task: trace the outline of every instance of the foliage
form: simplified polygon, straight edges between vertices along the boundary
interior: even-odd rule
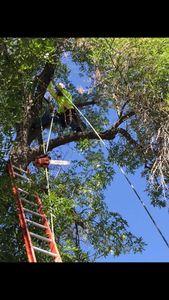
[[[0,161],[1,171],[0,192],[1,197],[0,212],[0,261],[26,261],[22,238],[17,218],[15,204],[10,192],[10,181],[4,169],[12,147],[13,158],[16,163],[20,162],[24,169],[26,164],[30,164],[32,182],[29,188],[31,192],[37,191],[43,200],[45,211],[50,220],[53,213],[55,238],[64,261],[96,261],[98,257],[110,255],[118,256],[123,253],[143,251],[145,244],[141,237],[136,237],[130,230],[127,221],[118,213],[109,211],[105,203],[104,192],[115,176],[114,164],[118,164],[126,168],[127,172],[134,173],[140,166],[143,170],[142,174],[147,180],[147,193],[153,206],[165,207],[168,194],[168,139],[169,69],[169,38],[36,38],[0,38],[0,47]],[[105,151],[89,127],[81,134],[74,132],[69,128],[64,130],[60,126],[55,126],[56,146],[50,146],[50,155],[55,157],[60,145],[63,150],[67,143],[83,158],[72,160],[70,169],[61,173],[55,178],[54,172],[50,172],[50,196],[45,193],[45,177],[44,172],[33,167],[31,163],[36,155],[43,154],[42,145],[38,145],[36,141],[39,131],[33,139],[33,143],[29,144],[26,138],[35,118],[39,118],[47,105],[44,98],[54,105],[54,101],[47,92],[46,88],[50,81],[55,82],[61,81],[66,85],[66,89],[71,92],[75,103],[106,141],[111,151]],[[72,61],[79,66],[81,74],[86,74],[92,81],[89,89],[79,93],[77,89],[69,79]],[[69,55],[68,63],[63,62],[63,55]],[[39,255],[40,260],[49,262],[43,255]],[[25,154],[26,162],[21,160]]]

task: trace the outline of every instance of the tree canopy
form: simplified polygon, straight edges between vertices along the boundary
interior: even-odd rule
[[[117,164],[125,168],[126,172],[134,173],[141,166],[143,175],[147,181],[147,190],[152,206],[166,207],[168,197],[169,169],[169,76],[169,38],[0,38],[0,174],[1,178],[0,185],[1,198],[0,205],[0,261],[26,261],[26,256],[23,244],[22,236],[17,217],[15,203],[10,191],[10,179],[6,171],[6,163],[10,156],[15,165],[21,166],[24,170],[27,166],[31,169],[31,190],[39,192],[47,215],[50,217],[51,210],[54,217],[54,228],[55,236],[63,261],[79,262],[84,261],[94,261],[99,257],[106,256],[111,253],[115,256],[130,252],[142,252],[146,245],[141,237],[136,237],[129,229],[129,225],[119,213],[109,211],[104,198],[104,192],[115,176],[114,166]],[[72,96],[73,102],[91,123],[105,142],[109,150],[104,150],[93,130],[87,125],[83,132],[76,132],[69,128],[64,129],[55,123],[53,127],[53,133],[48,149],[51,156],[55,157],[68,147],[73,148],[74,152],[81,155],[81,159],[76,158],[72,160],[71,167],[61,172],[57,177],[54,171],[50,171],[50,197],[44,192],[45,180],[44,172],[34,167],[32,163],[36,156],[43,154],[43,146],[39,139],[42,130],[31,126],[41,119],[45,111],[57,105],[47,89],[51,82],[63,82]],[[90,77],[90,89],[85,90],[81,87],[77,88],[69,79],[71,64],[62,60],[67,55],[80,69],[81,74]],[[44,134],[48,133],[50,125],[48,121],[44,127]]]

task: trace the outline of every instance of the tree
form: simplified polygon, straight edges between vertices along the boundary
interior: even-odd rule
[[[1,88],[0,95],[1,134],[0,139],[1,146],[0,155],[2,180],[0,186],[2,198],[1,204],[0,235],[1,233],[0,252],[2,261],[26,261],[25,253],[18,223],[14,202],[10,192],[10,181],[8,176],[5,172],[6,160],[10,156],[15,166],[20,165],[24,169],[29,165],[33,171],[31,187],[31,191],[38,191],[42,198],[47,216],[52,211],[55,222],[55,237],[60,250],[63,261],[92,261],[101,256],[106,256],[110,253],[117,256],[122,253],[143,251],[145,244],[141,237],[134,236],[129,230],[127,221],[118,213],[109,211],[104,202],[104,191],[113,178],[114,174],[113,166],[115,163],[126,167],[127,172],[133,172],[140,166],[144,167],[143,175],[147,178],[148,185],[147,190],[151,197],[152,205],[166,206],[168,175],[168,122],[168,39],[149,39],[77,38],[1,38],[0,43],[1,58],[0,63],[1,70],[0,77]],[[57,137],[50,140],[49,147],[50,154],[56,154],[59,148],[69,145],[84,155],[82,160],[75,159],[72,163],[71,170],[66,171],[55,178],[54,174],[50,173],[50,182],[51,196],[46,195],[43,189],[45,182],[44,173],[32,167],[32,162],[36,156],[43,154],[43,145],[36,142],[41,132],[41,127],[32,130],[32,125],[41,118],[48,106],[47,102],[53,104],[52,98],[47,93],[47,87],[51,81],[63,81],[73,97],[74,102],[96,129],[103,140],[108,141],[110,150],[106,151],[102,148],[95,133],[89,127],[82,132],[72,132],[70,128],[64,130],[56,125],[52,128]],[[80,66],[82,73],[86,72],[91,79],[91,89],[87,93],[77,89],[68,79],[69,71],[69,66],[63,63],[62,58],[65,53],[69,55],[74,62]],[[50,124],[46,123],[44,128],[48,129]],[[154,182],[150,184],[150,175]]]

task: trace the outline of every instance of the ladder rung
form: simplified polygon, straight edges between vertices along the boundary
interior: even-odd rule
[[[42,215],[38,213],[33,211],[26,208],[24,208],[24,211],[28,212],[37,216],[44,217]]]
[[[47,242],[52,242],[52,239],[47,238],[40,235],[36,234],[32,232],[30,232],[30,235],[36,238],[43,240]]]
[[[26,177],[24,177],[24,176],[19,174],[19,173],[14,172],[14,176],[15,175],[25,180],[30,181],[30,179]]]
[[[47,227],[36,222],[26,219],[26,221],[38,227],[42,228],[47,229]]]
[[[37,207],[38,205],[35,203],[24,198],[20,198],[21,200],[26,202],[27,203],[28,203]]]
[[[33,248],[36,252],[37,251],[41,252],[50,256],[56,257],[59,255],[56,254],[43,249],[33,246]]]
[[[15,169],[19,171],[27,174],[27,171],[24,170],[15,166],[13,166],[13,169]]]
[[[24,189],[18,188],[18,192],[19,191],[28,195],[30,194],[28,192],[23,190]]]

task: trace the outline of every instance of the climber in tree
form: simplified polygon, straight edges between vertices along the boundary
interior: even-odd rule
[[[54,90],[52,83],[50,83],[47,90],[55,100],[57,102],[58,106],[58,111],[54,116],[53,122],[56,126],[58,124],[64,128],[71,127],[73,131],[80,132],[81,132],[86,129],[86,126],[82,121],[73,106],[71,94],[66,90],[63,84],[58,84]],[[28,144],[30,144],[36,137],[40,145],[43,143],[42,137],[41,126],[41,124],[43,129],[51,127],[50,126],[52,118],[53,106],[48,99],[44,98],[45,99],[44,103],[45,107],[44,108],[44,112],[42,116],[35,119],[31,126],[28,138]]]
[[[58,112],[57,116],[59,116],[62,127],[65,128],[71,126],[72,129],[78,132],[81,131],[83,131],[86,127],[84,123],[81,120],[78,114],[74,108],[72,101],[72,97],[70,93],[66,90],[64,85],[61,83],[57,84],[54,90],[51,82],[48,87],[48,90],[53,98],[57,101],[58,107]]]

